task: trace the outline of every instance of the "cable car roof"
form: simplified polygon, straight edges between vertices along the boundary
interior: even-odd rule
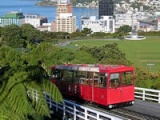
[[[100,72],[105,71],[103,72],[108,71],[114,71],[118,70],[116,71],[129,70],[133,70],[134,68],[129,66],[121,65],[111,65],[97,64],[66,64],[62,65],[58,65],[53,68],[63,70],[77,71],[81,71],[96,72]]]

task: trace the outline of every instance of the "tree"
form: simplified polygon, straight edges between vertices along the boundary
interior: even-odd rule
[[[82,47],[81,50],[85,50],[86,51],[92,55],[93,55],[93,57],[97,59],[98,62],[99,60],[99,63],[110,64],[130,64],[130,62],[125,58],[125,54],[120,51],[118,47],[118,44],[116,43],[112,43],[114,44],[107,44],[103,46],[99,47],[87,48],[89,47]]]
[[[29,37],[33,34],[31,33],[37,29],[35,28],[30,24],[24,24],[20,26],[20,28],[22,32],[22,37],[26,40],[30,40],[31,38]]]
[[[7,46],[3,46],[1,47],[0,48],[0,60],[1,58],[0,63],[0,67],[8,66],[8,65],[12,67],[16,68],[20,67],[23,63],[21,56],[21,54],[19,53],[13,48]]]
[[[44,91],[48,93],[50,93],[51,98],[57,102],[63,102],[62,96],[60,92],[56,86],[49,80],[49,76],[45,70],[41,65],[41,64],[34,65],[30,65],[25,62],[23,58],[21,58],[21,53],[18,52],[13,49],[9,49],[8,47],[3,47],[4,52],[5,51],[9,50],[10,53],[14,53],[19,57],[15,57],[11,60],[8,60],[14,56],[11,54],[0,54],[0,57],[3,62],[1,62],[0,77],[0,119],[9,120],[7,119],[14,120],[25,120],[30,118],[35,119],[40,119],[40,117],[49,116],[50,116],[49,108],[44,96]],[[36,99],[32,97],[34,93],[38,93],[38,98]],[[19,65],[14,65],[15,62],[20,63]],[[30,92],[30,96],[28,96],[29,91]],[[4,61],[6,60],[7,62]]]
[[[77,50],[76,52],[75,50],[74,59],[71,61],[69,61],[73,64],[85,64],[83,63],[88,64],[92,64],[97,63],[97,59],[96,59],[90,54],[85,51],[81,50]]]
[[[32,26],[33,25],[27,24],[22,24],[24,25],[20,26],[22,33],[23,40],[24,38],[28,44],[35,44],[37,42],[42,41],[45,35],[43,35],[43,32],[41,32]]]
[[[131,32],[132,28],[130,26],[126,25],[122,26],[118,29],[118,32],[124,33],[125,34],[129,32]]]
[[[2,34],[1,32],[2,36],[1,34],[2,38],[2,44],[3,44],[13,47],[24,47],[25,43],[24,45],[25,42],[21,35],[22,35],[22,31],[21,30],[18,26],[13,24],[14,25],[10,25],[6,26],[2,29]]]
[[[74,59],[74,52],[72,50],[65,48],[61,48],[53,45],[49,43],[41,43],[41,44],[34,48],[31,52],[27,53],[24,55],[24,59],[26,59],[30,65],[35,65],[39,63],[40,62],[41,62],[44,69],[49,73],[50,71],[50,66],[57,64],[63,64],[67,62],[69,62]]]
[[[92,30],[87,28],[84,28],[81,32],[85,34],[86,35],[90,35],[92,32]]]
[[[4,28],[0,27],[0,36],[1,38],[2,29]]]

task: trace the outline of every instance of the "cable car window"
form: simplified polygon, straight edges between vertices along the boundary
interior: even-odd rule
[[[73,71],[64,71],[63,73],[62,80],[65,81],[70,82],[71,84],[73,77]]]
[[[91,84],[91,87],[94,83],[93,76],[93,72],[87,72],[87,79],[86,79],[88,82],[90,86]]]
[[[79,81],[80,84],[88,84],[87,77],[87,72],[84,72],[78,71]]]
[[[93,78],[94,85],[95,87],[99,87],[100,80],[100,76],[99,73],[95,72],[97,73],[93,73],[94,80]]]
[[[75,83],[79,83],[79,72],[77,71],[73,71],[73,82]]]
[[[110,74],[110,88],[116,88],[120,86],[120,73],[114,73]]]
[[[129,85],[133,84],[133,81],[132,72],[125,72],[123,73],[122,74],[122,85]]]
[[[106,83],[107,77],[106,78],[105,74],[99,73],[97,72],[93,74],[94,78],[94,86],[97,87],[106,87]]]
[[[104,88],[108,85],[106,84],[107,82],[107,76],[103,75],[100,75],[100,82],[99,86]]]

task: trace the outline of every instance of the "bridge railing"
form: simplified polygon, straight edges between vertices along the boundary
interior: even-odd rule
[[[56,110],[54,111],[58,113],[58,114],[62,113],[62,117],[64,117],[61,119],[74,120],[78,120],[76,119],[85,120],[129,120],[125,118],[117,115],[112,114],[108,112],[104,112],[100,111],[97,109],[90,108],[86,106],[82,105],[79,104],[72,101],[64,100],[64,103],[57,103],[53,101],[49,95],[50,94],[48,94],[44,92],[44,95],[47,101],[50,108],[54,108]],[[34,99],[32,100],[38,101],[40,99],[39,95],[37,91],[33,89],[27,91],[28,96],[32,97]],[[69,118],[65,118],[65,116],[66,116],[69,115]]]
[[[143,88],[135,87],[135,97],[136,99],[140,99],[144,101],[149,101],[156,102],[160,103],[160,90],[156,90]]]
[[[64,104],[60,103],[56,103],[49,98],[46,98],[49,104],[49,106],[55,107],[58,113],[59,111],[59,110],[63,112],[63,116],[70,115],[70,118],[73,120],[78,120],[76,119],[85,120],[129,120],[120,116],[117,116],[107,112],[103,112],[96,109],[94,109],[87,107],[84,106],[70,101],[64,100]]]

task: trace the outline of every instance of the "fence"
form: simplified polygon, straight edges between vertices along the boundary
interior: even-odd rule
[[[67,119],[67,120],[71,119],[69,120],[129,120],[123,117],[111,114],[111,113],[99,111],[98,109],[89,108],[89,107],[78,104],[72,101],[70,101],[64,100],[64,104],[60,103],[56,103],[48,96],[46,96],[46,100],[47,100],[50,107],[50,108],[54,107],[58,113],[63,113],[63,116],[65,116],[69,115],[69,119]],[[60,111],[62,112],[59,112]],[[65,117],[64,118],[65,120]]]
[[[149,101],[156,102],[160,103],[160,90],[156,90],[143,88],[135,87],[135,98],[140,99],[144,101]]]
[[[61,113],[62,113],[63,118],[65,118],[65,116],[69,115],[70,120],[125,120],[127,119],[120,116],[117,116],[107,112],[103,112],[98,110],[98,109],[89,108],[89,107],[78,104],[72,101],[70,101],[64,100],[64,103],[57,103],[52,100],[49,95],[47,95],[44,91],[44,94],[50,108],[54,108],[56,112]],[[135,87],[135,98],[140,99],[146,101],[151,101],[160,103],[160,90],[155,90],[143,88]],[[37,91],[33,89],[29,90],[28,90],[27,94],[29,95],[27,96],[32,96],[36,102],[39,98],[40,99],[39,95]],[[68,117],[67,120],[69,120]]]
[[[82,105],[79,104],[72,101],[64,100],[64,103],[58,103],[54,102],[48,94],[44,92],[44,94],[50,108],[55,109],[54,111],[58,113],[59,114],[63,113],[62,114],[63,120],[93,120],[129,120],[125,118],[117,115],[112,114],[108,112],[104,112],[100,111],[97,109],[90,108],[86,106]],[[37,91],[33,89],[31,89],[27,91],[28,96],[30,96],[36,101],[37,101],[41,98],[40,97]],[[69,116],[66,118],[65,118],[68,114]]]

